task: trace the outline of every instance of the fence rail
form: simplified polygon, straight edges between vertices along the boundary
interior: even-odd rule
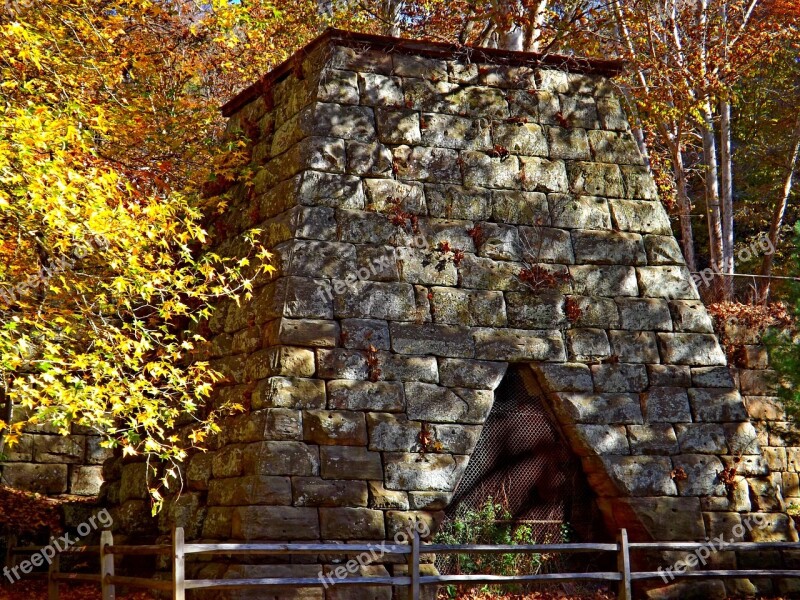
[[[347,577],[336,579],[333,583],[338,586],[407,586],[409,600],[419,600],[421,585],[497,585],[583,581],[616,583],[620,600],[632,600],[631,585],[634,581],[663,578],[665,571],[632,571],[630,557],[633,551],[696,551],[709,545],[701,542],[628,542],[626,530],[621,529],[616,543],[590,543],[511,545],[422,545],[418,533],[414,532],[409,544],[386,544],[380,546],[383,553],[405,556],[408,569],[408,576],[364,577]],[[48,600],[59,600],[59,583],[83,582],[96,583],[101,587],[103,600],[115,600],[115,586],[122,586],[171,592],[173,600],[185,600],[187,591],[197,589],[222,589],[318,587],[327,585],[323,579],[307,577],[287,578],[186,579],[185,562],[187,556],[217,554],[247,556],[284,554],[350,554],[373,551],[375,544],[331,544],[225,543],[213,544],[185,543],[183,528],[175,528],[171,545],[114,545],[111,531],[102,531],[100,546],[82,546],[68,548],[53,558],[48,571]],[[438,553],[480,554],[485,553],[557,553],[599,552],[617,554],[617,571],[573,573],[552,573],[508,576],[484,574],[422,576],[420,569],[420,555]],[[171,555],[172,570],[170,580],[115,575],[114,557],[119,556]],[[733,570],[670,571],[670,578],[800,578],[800,570],[782,569],[731,569]],[[98,554],[99,560],[99,574],[60,572],[60,558],[63,554]],[[784,542],[736,542],[722,545],[716,551],[800,550],[800,543]],[[17,554],[41,552],[42,548],[17,546],[7,549],[7,561]]]

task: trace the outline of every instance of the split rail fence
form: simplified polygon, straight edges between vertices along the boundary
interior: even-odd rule
[[[416,531],[408,544],[383,544],[380,549],[388,554],[405,556],[408,567],[408,576],[348,577],[333,580],[332,585],[354,587],[381,586],[407,587],[409,600],[419,600],[422,586],[437,585],[498,585],[573,582],[577,581],[608,582],[617,585],[619,600],[632,600],[631,585],[634,581],[663,578],[664,571],[631,571],[631,551],[677,551],[694,552],[709,545],[697,542],[628,542],[626,529],[621,529],[616,543],[577,543],[522,545],[460,545],[422,544]],[[376,550],[375,544],[190,543],[184,542],[184,529],[175,528],[171,545],[114,545],[111,531],[102,532],[100,546],[71,547],[61,554],[99,554],[99,574],[60,572],[59,554],[50,564],[48,574],[48,600],[59,600],[59,582],[91,582],[101,586],[103,600],[115,600],[116,586],[171,592],[173,600],[186,600],[187,590],[228,589],[323,587],[326,581],[316,578],[186,579],[185,558],[195,555],[235,555],[242,556],[339,554],[345,555]],[[545,553],[588,553],[616,553],[617,571],[570,573],[547,573],[507,576],[483,574],[422,576],[420,569],[420,554]],[[171,556],[171,580],[115,575],[115,558],[119,555],[135,556],[158,555]],[[756,569],[671,571],[675,578],[709,579],[724,578],[800,578],[800,570]],[[780,542],[736,542],[724,545],[724,551],[800,550],[800,543]],[[8,549],[11,555],[38,552],[40,547],[17,547]]]

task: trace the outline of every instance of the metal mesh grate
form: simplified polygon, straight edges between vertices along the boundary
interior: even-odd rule
[[[490,498],[510,513],[512,523],[529,525],[538,543],[556,543],[564,541],[597,537],[593,531],[599,521],[592,493],[586,481],[579,462],[551,421],[540,393],[531,393],[526,385],[533,386],[533,374],[512,366],[495,393],[495,401],[464,475],[446,512],[445,524],[458,520],[465,510],[479,511]]]

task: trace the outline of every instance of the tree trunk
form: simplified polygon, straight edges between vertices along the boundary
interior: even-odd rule
[[[764,276],[771,275],[775,252],[780,239],[780,234],[794,181],[794,174],[800,155],[800,117],[794,131],[795,143],[787,167],[787,171],[781,196],[777,201],[773,212],[768,239],[771,244],[772,252],[764,255],[760,272]],[[770,280],[767,279],[761,289],[758,300],[763,303],[767,302],[770,290]]]
[[[542,28],[544,24],[547,12],[548,0],[539,0],[537,5],[530,20],[530,24],[526,33],[525,49],[530,52],[539,52],[541,48],[542,36]]]
[[[720,104],[720,171],[721,183],[723,251],[722,264],[724,273],[731,276],[735,273],[734,252],[734,227],[733,204],[733,171],[731,145],[731,107],[729,102],[722,100]],[[725,298],[731,299],[733,295],[733,277],[723,277]]]
[[[719,274],[723,272],[723,240],[720,204],[720,196],[718,158],[712,108],[710,102],[705,102],[701,108],[702,116],[701,131],[703,146],[703,156],[706,168],[705,179],[707,214],[709,237],[709,246],[710,266],[714,273]],[[723,287],[717,279],[714,289],[715,295],[721,299],[725,299]]]
[[[693,233],[693,228],[691,220],[691,202],[688,196],[686,176],[682,152],[678,143],[675,143],[671,145],[673,168],[676,178],[676,184],[677,196],[680,214],[679,213],[681,236],[681,243],[685,259],[688,269],[692,272],[696,272],[697,268],[695,255]]]

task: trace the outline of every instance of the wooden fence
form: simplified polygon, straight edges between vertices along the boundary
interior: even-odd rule
[[[378,549],[385,553],[405,556],[409,575],[403,576],[334,578],[327,583],[338,586],[407,586],[409,600],[419,600],[421,587],[429,585],[497,585],[586,581],[616,583],[620,600],[632,600],[631,583],[640,580],[664,578],[666,571],[631,571],[630,552],[639,550],[696,552],[704,548],[709,552],[724,551],[800,550],[800,543],[780,542],[739,542],[727,544],[722,548],[699,542],[628,542],[626,530],[621,529],[616,543],[583,543],[516,545],[422,545],[418,533],[413,533],[409,544],[314,544],[236,543],[206,544],[185,542],[183,528],[176,528],[171,545],[114,545],[111,531],[102,532],[100,545],[72,547],[57,555],[50,564],[48,574],[48,600],[59,600],[59,582],[93,582],[101,586],[103,600],[115,600],[115,586],[122,586],[171,592],[173,600],[185,600],[187,591],[201,589],[226,589],[324,587],[326,583],[322,578],[187,579],[185,575],[185,559],[193,555],[237,555],[241,556],[338,554],[351,555]],[[583,553],[588,552],[615,553],[617,560],[617,571],[572,573],[553,573],[507,576],[478,574],[422,576],[420,570],[420,554],[547,553]],[[170,580],[115,575],[114,558],[118,555],[170,555],[172,567]],[[800,570],[757,569],[672,571],[673,578],[800,578]],[[78,553],[99,555],[99,574],[60,572],[60,555]],[[9,555],[41,552],[41,547],[17,547],[9,549]]]

